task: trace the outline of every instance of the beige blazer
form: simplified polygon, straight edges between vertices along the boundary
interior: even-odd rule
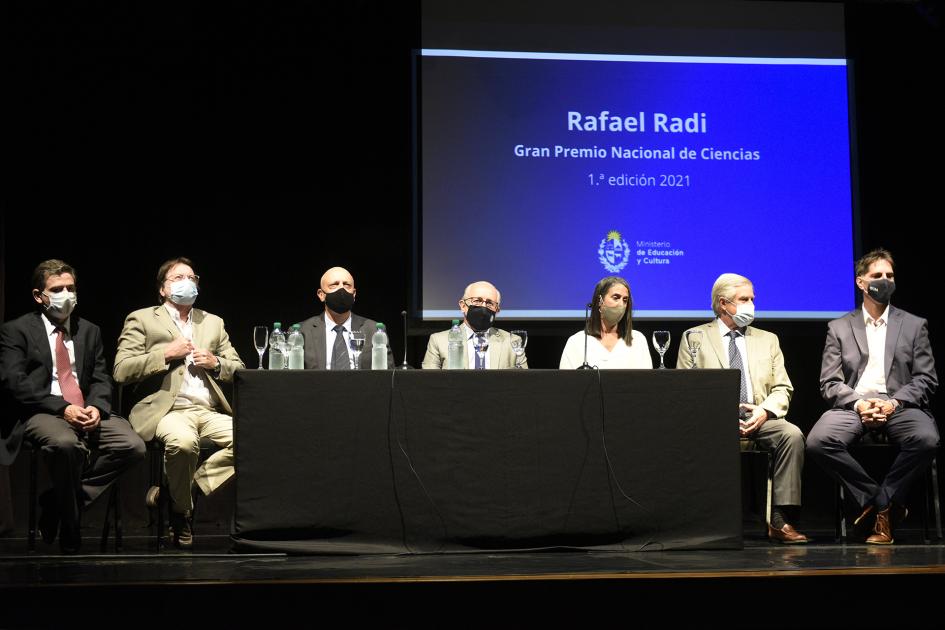
[[[114,378],[119,384],[140,383],[146,395],[131,409],[129,419],[136,432],[146,441],[153,439],[158,422],[171,410],[182,385],[185,366],[183,358],[166,363],[163,352],[166,346],[181,334],[165,307],[161,305],[132,312],[126,319],[120,336],[113,373]],[[215,380],[230,381],[236,369],[245,367],[231,344],[221,318],[198,309],[192,309],[193,346],[211,351],[222,363],[218,376],[207,372],[207,382],[224,413],[232,414],[232,409]]]
[[[749,326],[745,330],[745,335],[749,374],[753,388],[754,404],[759,405],[779,418],[786,416],[793,391],[793,387],[785,369],[783,355],[780,349],[778,337],[772,333]],[[676,365],[677,369],[687,369],[693,365],[688,343],[688,332],[693,331],[702,331],[702,344],[696,356],[696,368],[729,369],[728,354],[725,350],[718,329],[718,324],[714,321],[687,330],[681,341]]]
[[[489,355],[490,369],[509,369],[515,367],[516,358],[511,346],[511,333],[492,327],[486,334],[489,344]],[[422,369],[445,369],[447,365],[449,329],[434,334],[430,336],[426,353],[422,363]],[[468,343],[464,343],[464,366],[469,366]],[[521,361],[522,368],[527,368],[527,358],[524,354]]]

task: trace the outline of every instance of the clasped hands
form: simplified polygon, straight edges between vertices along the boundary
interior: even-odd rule
[[[897,407],[896,403],[891,400],[885,400],[877,398],[870,398],[856,402],[854,408],[865,427],[870,430],[882,428],[885,424],[888,417],[894,413]]]

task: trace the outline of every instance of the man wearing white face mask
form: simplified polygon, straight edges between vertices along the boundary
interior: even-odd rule
[[[100,328],[72,313],[77,304],[75,270],[61,260],[46,260],[33,273],[33,299],[38,311],[4,324],[0,332],[0,377],[5,404],[0,416],[0,461],[15,453],[23,436],[40,447],[55,488],[40,495],[42,511],[38,526],[45,542],[50,543],[58,536],[63,553],[76,553],[81,545],[80,512],[106,489],[121,472],[144,457],[144,444],[124,418],[111,414],[112,387],[105,363]],[[90,449],[97,449],[97,457],[90,459]]]
[[[188,258],[176,258],[166,262],[158,269],[157,282],[160,305],[135,311],[126,318],[115,361],[114,376],[119,383],[142,383],[133,390],[134,399],[140,399],[130,413],[131,424],[144,440],[159,439],[165,444],[165,470],[171,505],[171,526],[174,545],[183,548],[191,548],[193,539],[190,518],[194,488],[208,496],[233,476],[233,447],[232,410],[216,381],[231,381],[235,370],[244,366],[229,340],[222,318],[192,307],[198,295],[198,279]],[[200,438],[208,438],[222,448],[212,455],[197,469]],[[146,500],[150,506],[157,504],[159,488],[149,489]]]
[[[803,466],[805,447],[804,437],[799,428],[786,419],[793,388],[785,369],[783,355],[776,335],[750,326],[754,319],[754,294],[752,282],[743,276],[727,273],[717,279],[712,288],[712,306],[718,319],[685,331],[677,360],[677,368],[689,368],[694,365],[689,347],[690,333],[700,332],[703,341],[696,354],[695,366],[699,368],[736,369],[741,371],[739,414],[739,436],[754,440],[762,449],[774,451],[774,480],[772,516],[768,528],[768,538],[787,544],[804,543],[809,539],[792,526],[799,516],[801,500],[801,473]]]

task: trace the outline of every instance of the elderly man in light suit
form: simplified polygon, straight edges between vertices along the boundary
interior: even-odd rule
[[[768,538],[787,544],[806,543],[808,539],[791,525],[799,516],[801,500],[801,476],[805,448],[803,434],[797,426],[787,421],[786,416],[793,391],[777,336],[749,325],[754,320],[754,293],[751,281],[741,275],[726,273],[717,278],[712,289],[712,305],[718,319],[686,331],[677,362],[677,368],[689,368],[694,364],[688,344],[693,340],[692,333],[701,333],[701,347],[696,355],[695,364],[698,368],[739,369],[742,373],[739,410],[739,436],[754,440],[760,447],[774,451],[774,483],[771,521],[768,525]]]
[[[464,365],[471,369],[503,369],[516,367],[517,358],[512,349],[511,341],[512,337],[508,332],[492,327],[495,317],[500,310],[500,293],[490,282],[478,281],[467,286],[459,303],[464,319],[461,329],[466,340]],[[447,367],[449,330],[431,335],[422,365],[422,369],[443,369]],[[519,367],[527,368],[527,358],[523,355],[518,361]],[[487,347],[484,353],[477,352],[478,347]]]
[[[895,286],[892,254],[880,248],[863,256],[856,264],[856,283],[863,295],[863,307],[829,323],[820,378],[822,396],[833,407],[821,417],[809,433],[807,450],[809,455],[845,486],[863,510],[854,523],[859,527],[871,526],[872,533],[865,541],[871,544],[892,544],[895,521],[905,517],[903,502],[913,481],[926,470],[938,450],[939,434],[929,407],[931,397],[938,385],[926,320],[891,306],[889,302]],[[861,438],[868,431],[885,432],[891,442],[899,446],[899,453],[882,482],[874,481],[848,451],[850,445]]]
[[[216,381],[231,381],[235,370],[245,367],[229,340],[222,318],[192,307],[197,296],[199,279],[187,257],[166,261],[157,272],[157,284],[161,305],[135,311],[127,317],[120,337],[113,376],[118,383],[139,383],[134,392],[135,397],[145,396],[132,408],[129,419],[136,432],[147,442],[157,436],[165,445],[165,470],[171,505],[171,526],[174,544],[182,549],[192,546],[191,514],[193,485],[207,496],[219,488],[234,474],[232,410]],[[205,437],[222,447],[197,468],[200,440]],[[157,504],[159,487],[149,489],[146,500],[151,507]]]

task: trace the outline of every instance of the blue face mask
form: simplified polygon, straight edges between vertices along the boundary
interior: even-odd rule
[[[196,300],[198,293],[198,288],[194,281],[187,279],[184,279],[170,283],[170,291],[167,297],[175,304],[182,305],[192,305]]]

